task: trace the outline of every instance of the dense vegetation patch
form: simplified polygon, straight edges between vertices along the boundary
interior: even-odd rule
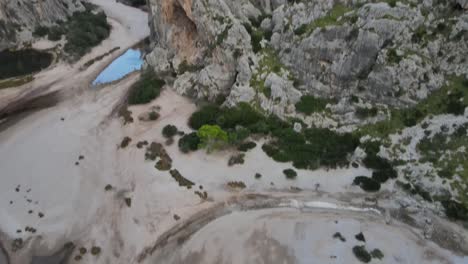
[[[389,119],[362,127],[358,132],[362,135],[368,135],[380,137],[385,137],[403,128],[414,126],[426,117],[430,115],[450,114],[461,115],[464,113],[464,109],[468,106],[468,80],[462,77],[449,77],[449,84],[434,92],[427,98],[423,100],[413,107],[405,109],[396,109],[391,111],[391,116]]]
[[[272,136],[272,140],[264,144],[262,148],[267,155],[280,162],[292,162],[296,168],[315,169],[321,166],[330,167],[344,166],[348,164],[347,157],[359,144],[358,138],[348,133],[341,134],[327,129],[315,128],[304,129],[301,133],[294,131],[292,124],[281,120],[275,116],[265,116],[256,111],[249,105],[242,103],[237,106],[232,108],[222,108],[215,105],[206,105],[192,115],[189,120],[189,125],[194,129],[198,129],[204,125],[216,125],[228,134],[229,143],[241,144],[242,140],[231,140],[233,139],[246,138],[250,134],[260,134]]]
[[[371,178],[364,176],[358,176],[353,180],[353,184],[356,185],[360,186],[362,189],[368,192],[375,192],[380,190],[381,184],[377,181]]]
[[[329,101],[325,99],[321,98],[318,98],[311,95],[305,95],[301,97],[299,102],[297,102],[295,106],[297,111],[305,114],[309,115],[315,112],[320,112],[324,111],[326,106]]]
[[[99,44],[110,35],[111,26],[107,22],[107,18],[104,12],[102,12],[95,14],[90,11],[74,13],[70,20],[65,24],[66,30],[63,31],[68,33],[66,33],[67,42],[64,48],[64,50],[74,58],[78,58],[82,56],[86,53],[93,47]]]
[[[0,51],[0,79],[2,79],[25,75],[36,72],[48,67],[51,63],[53,59],[52,54],[31,49],[25,49],[27,50],[10,51],[8,50]]]
[[[440,132],[430,137],[426,136],[417,144],[417,149],[421,156],[420,162],[431,162],[438,171],[438,175],[443,178],[452,179],[454,175],[457,175],[464,179],[468,179],[468,153],[465,151],[459,151],[459,149],[468,146],[468,123],[458,127],[452,135],[445,134],[444,132]]]
[[[242,143],[238,146],[238,150],[241,151],[245,152],[256,147],[257,144],[255,142],[251,141],[243,143]]]
[[[87,8],[86,11],[80,12],[76,12],[69,18],[67,22],[62,22],[49,28],[43,26],[39,26],[34,30],[33,35],[41,37],[47,35],[49,40],[56,41],[61,39],[64,34],[66,37],[67,41],[64,47],[65,52],[74,60],[79,58],[88,52],[91,48],[96,46],[109,36],[112,27],[107,23],[107,18],[104,12],[94,13],[91,8]]]
[[[131,86],[128,101],[129,104],[145,104],[150,102],[159,96],[161,88],[165,85],[164,81],[158,78],[152,70],[147,71],[143,72],[139,80]]]

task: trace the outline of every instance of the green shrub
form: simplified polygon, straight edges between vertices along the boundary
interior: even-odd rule
[[[445,214],[451,219],[458,220],[468,221],[468,208],[462,204],[456,201],[452,200],[446,200],[448,201],[443,201],[441,202],[445,210]]]
[[[239,145],[237,149],[240,151],[246,152],[247,151],[256,147],[256,143],[251,141],[243,143],[240,145]]]
[[[230,108],[223,108],[213,105],[208,105],[203,107],[192,115],[189,120],[189,124],[192,128],[197,129],[204,125],[217,125],[222,129],[229,133],[229,142],[236,144],[248,136],[249,133],[270,135],[275,139],[263,145],[262,148],[268,156],[279,162],[285,162],[292,161],[295,168],[311,169],[315,169],[321,166],[331,167],[344,166],[348,164],[347,158],[348,154],[352,153],[359,144],[358,138],[349,133],[340,134],[326,129],[319,129],[315,128],[307,129],[300,133],[294,131],[291,123],[286,122],[273,115],[269,116],[264,116],[245,103],[242,103],[237,106]]]
[[[34,29],[33,34],[33,36],[38,37],[42,37],[46,36],[49,32],[49,28],[44,26],[38,26]]]
[[[297,102],[295,106],[297,111],[301,112],[308,115],[315,112],[320,112],[324,111],[326,106],[328,102],[327,100],[321,98],[317,98],[311,95],[305,95],[301,97],[299,102]]]
[[[193,113],[190,117],[188,123],[191,128],[197,130],[204,125],[212,125],[216,124],[216,120],[221,110],[218,106],[209,104],[203,107],[199,110]]]
[[[228,136],[226,132],[223,130],[217,125],[204,125],[198,130],[197,135],[200,139],[200,143],[199,147],[204,148],[206,148],[208,152],[219,149],[223,147],[227,144],[228,140]]]
[[[364,176],[358,176],[353,180],[353,184],[355,185],[359,185],[361,188],[362,189],[368,192],[374,192],[379,191],[381,186],[380,183],[371,178]]]
[[[48,38],[48,40],[53,41],[57,41],[61,39],[65,32],[64,28],[59,26],[54,26],[49,29]]]
[[[145,104],[150,102],[159,96],[161,88],[165,85],[164,81],[157,78],[154,72],[149,70],[143,73],[138,81],[131,86],[128,101],[129,104]]]
[[[125,148],[129,145],[132,140],[130,137],[126,136],[122,141],[120,145],[121,148]]]
[[[246,161],[244,160],[245,154],[241,153],[241,154],[234,155],[229,158],[228,162],[228,166],[232,166],[236,164],[242,164]]]
[[[367,263],[371,261],[372,257],[368,251],[366,250],[364,246],[354,246],[352,250],[357,259],[361,261],[362,262]]]
[[[66,25],[66,31],[67,43],[63,49],[75,59],[81,57],[93,47],[99,44],[110,35],[111,26],[108,24],[106,15],[102,12],[95,14],[89,10],[82,12],[75,12]]]
[[[184,135],[183,137],[179,139],[178,146],[180,150],[184,153],[187,153],[191,151],[195,151],[197,150],[200,143],[200,138],[198,137],[196,132],[192,132],[192,133]]]
[[[371,254],[372,258],[376,258],[380,259],[380,260],[384,258],[384,256],[383,252],[379,249],[375,248],[377,249],[372,250],[370,254]]]
[[[286,178],[291,179],[293,179],[297,177],[297,174],[295,170],[291,169],[286,169],[284,170],[283,171],[283,172],[286,177]]]
[[[101,251],[101,248],[97,246],[93,246],[91,249],[91,254],[94,255],[99,255]],[[129,208],[131,204],[131,200],[130,198],[126,198],[125,201],[128,206]]]
[[[167,138],[171,138],[175,135],[177,134],[178,130],[176,126],[172,125],[167,125],[163,128],[162,132],[163,136]]]
[[[160,114],[154,111],[151,111],[148,116],[149,118],[149,120],[153,121],[157,120],[160,116]]]
[[[359,118],[363,119],[371,117],[375,117],[376,116],[378,112],[377,108],[366,108],[358,107],[356,110],[356,116]]]
[[[236,131],[231,131],[228,133],[229,139],[229,143],[235,145],[236,145],[248,138],[248,137],[250,134],[251,133],[249,129],[242,127],[238,127],[234,130]]]

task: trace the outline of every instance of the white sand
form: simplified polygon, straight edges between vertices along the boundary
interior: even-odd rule
[[[199,188],[189,190],[179,187],[168,172],[160,172],[154,168],[155,162],[145,162],[143,149],[136,148],[136,143],[142,140],[164,142],[161,131],[166,124],[173,124],[188,133],[187,119],[196,108],[194,104],[170,90],[165,90],[158,99],[147,105],[130,107],[135,122],[122,127],[122,121],[109,115],[130,85],[138,78],[138,74],[132,74],[124,80],[101,89],[90,89],[89,84],[104,66],[119,54],[114,54],[84,71],[78,70],[84,62],[117,46],[129,47],[148,34],[146,15],[137,10],[106,0],[92,0],[104,9],[110,18],[113,26],[112,36],[75,65],[60,64],[39,74],[34,84],[27,91],[31,91],[49,83],[55,83],[45,90],[64,90],[70,96],[57,106],[37,112],[0,133],[0,230],[6,234],[0,240],[5,241],[16,238],[31,239],[25,249],[11,255],[13,263],[26,263],[30,254],[49,254],[60,247],[67,241],[73,241],[78,247],[85,246],[88,250],[95,245],[102,247],[100,257],[85,255],[80,263],[135,263],[138,255],[146,248],[152,246],[161,234],[178,223],[173,217],[175,213],[185,220],[201,209],[209,207],[230,197],[248,192],[278,192],[288,190],[292,185],[310,191],[303,194],[307,195],[320,184],[319,190],[331,199],[332,194],[353,193],[363,194],[360,189],[351,185],[354,176],[371,174],[367,169],[351,169],[309,171],[298,170],[297,180],[287,180],[281,170],[291,168],[291,164],[276,163],[265,155],[259,146],[247,153],[245,164],[228,167],[227,163],[232,151],[226,151],[209,155],[202,151],[189,154],[180,154],[176,143],[166,149],[173,160],[173,167],[207,191],[211,202],[202,202],[193,192]],[[154,122],[142,122],[137,119],[139,114],[148,111],[155,105],[161,106],[160,119]],[[248,189],[237,192],[226,188],[227,181],[244,181]],[[0,95],[0,107],[25,91]],[[133,139],[126,149],[117,148],[125,135]],[[414,245],[415,252],[408,255],[409,259],[421,259],[422,251]],[[314,225],[321,225],[326,217],[314,218],[307,214]],[[25,226],[31,226],[37,229],[36,234],[24,233]],[[251,216],[246,216],[245,220],[239,219],[240,226],[251,220]],[[131,197],[132,204],[129,209],[123,200]],[[348,222],[354,229],[358,222],[352,218]],[[291,234],[289,225],[285,221],[284,232]],[[112,191],[103,191],[108,183],[114,187]],[[258,180],[253,177],[258,172],[264,176]],[[279,228],[281,221],[270,223]],[[38,218],[38,212],[45,213],[44,218]],[[16,229],[24,229],[21,234],[16,234]],[[77,160],[80,155],[84,155],[84,160]],[[143,263],[153,263],[150,258]],[[20,191],[14,190],[20,184]],[[31,215],[28,210],[35,210]]]
[[[402,226],[385,225],[381,220],[370,215],[346,212],[340,214],[318,210],[311,212],[303,213],[290,209],[269,209],[253,211],[236,212],[218,219],[205,226],[194,235],[169,259],[162,259],[160,263],[230,263],[234,264],[251,263],[296,263],[300,264],[321,263],[362,263],[353,255],[352,248],[357,245],[365,245],[368,251],[378,248],[383,252],[384,256],[383,260],[373,259],[370,263],[451,263],[450,253],[440,249],[432,243],[427,242],[412,231]],[[356,240],[354,236],[362,231],[367,243]],[[347,240],[345,242],[332,238],[337,231]]]

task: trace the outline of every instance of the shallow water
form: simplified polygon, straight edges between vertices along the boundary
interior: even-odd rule
[[[142,56],[141,55],[141,51],[133,49],[129,49],[122,55],[112,62],[107,68],[103,70],[93,82],[92,84],[95,85],[103,84],[115,81],[120,79],[124,77],[130,73],[141,69],[143,62]]]

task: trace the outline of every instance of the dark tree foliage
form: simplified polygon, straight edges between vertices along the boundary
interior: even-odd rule
[[[198,148],[199,143],[200,145],[200,140],[196,132],[194,132],[185,135],[179,139],[178,146],[180,150],[184,153],[188,153],[191,151],[196,151]]]
[[[456,201],[452,200],[447,200],[441,202],[445,210],[446,215],[450,218],[456,220],[468,221],[468,208],[462,204]]]
[[[283,171],[283,172],[286,177],[287,178],[289,179],[293,179],[297,177],[297,172],[295,170],[291,169],[286,169],[284,170]]]
[[[356,185],[358,185],[364,190],[368,192],[374,192],[379,191],[381,186],[379,182],[371,178],[364,176],[358,176],[353,180],[353,184]]]
[[[362,262],[367,263],[371,261],[372,257],[368,251],[366,250],[364,246],[354,246],[352,250],[357,259],[361,261]]]
[[[264,116],[258,112],[246,103],[242,103],[237,106],[232,108],[223,108],[213,105],[206,105],[192,115],[189,120],[189,124],[193,129],[197,129],[206,124],[214,125],[218,125],[224,130],[230,133],[236,132],[238,127],[242,127],[254,134],[261,134],[273,136],[273,140],[261,146],[268,156],[279,162],[293,162],[293,166],[297,168],[314,169],[321,166],[332,167],[344,166],[348,164],[347,159],[348,154],[354,151],[359,144],[358,138],[348,133],[341,134],[327,129],[315,128],[307,129],[300,133],[294,131],[293,127],[290,123],[283,121],[274,115],[268,116]]]
[[[172,125],[167,125],[163,128],[162,132],[163,136],[167,138],[170,138],[177,134],[178,130],[176,126]]]
[[[88,11],[74,13],[66,25],[66,32],[67,42],[64,48],[66,52],[76,58],[83,56],[86,53],[93,47],[99,44],[110,35],[111,26],[107,22],[106,14],[102,12],[95,14],[91,11],[87,10]]]
[[[158,79],[154,72],[149,70],[142,74],[139,80],[131,86],[128,102],[130,104],[145,104],[150,102],[154,99],[159,96],[161,88],[166,84],[163,80]]]

